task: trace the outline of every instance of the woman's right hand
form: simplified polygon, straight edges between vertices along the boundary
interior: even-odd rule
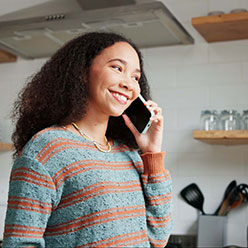
[[[123,114],[123,118],[126,124],[133,134],[139,147],[143,153],[148,152],[161,152],[162,147],[163,131],[163,119],[162,110],[154,101],[148,100],[145,104],[149,109],[150,110],[154,111],[155,115],[151,117],[152,123],[150,127],[145,134],[140,134],[136,129],[127,115]]]

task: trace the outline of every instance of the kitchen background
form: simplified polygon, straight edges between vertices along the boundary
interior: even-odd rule
[[[192,17],[206,16],[209,11],[220,10],[227,13],[236,8],[244,8],[248,10],[248,0],[163,0],[163,2],[195,39],[195,44],[187,45],[142,49],[144,56],[146,72],[151,85],[153,98],[162,106],[165,119],[164,142],[164,148],[167,152],[166,159],[166,166],[171,172],[174,184],[174,225],[173,234],[196,234],[198,213],[194,208],[186,204],[179,195],[180,190],[192,182],[196,182],[205,196],[204,209],[207,213],[213,213],[222,199],[224,190],[231,180],[236,179],[238,183],[248,182],[248,145],[240,145],[228,146],[207,144],[193,139],[193,129],[199,129],[201,109],[215,109],[219,111],[225,109],[235,109],[241,112],[248,107],[248,40],[243,40],[213,43],[207,43],[194,28],[191,23]],[[2,134],[4,141],[10,141],[11,123],[9,119],[9,113],[15,98],[29,76],[36,72],[47,59],[26,60],[19,58],[16,62],[0,64],[0,126],[6,132]],[[227,244],[245,247],[247,243],[248,210],[247,206],[235,209],[228,214],[227,234]],[[7,199],[9,173],[10,173],[12,161],[11,152],[7,151],[0,151],[0,239],[2,239]],[[33,5],[47,1],[44,0],[1,0],[0,7],[0,15]]]

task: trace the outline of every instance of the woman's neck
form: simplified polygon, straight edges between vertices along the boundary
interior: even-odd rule
[[[85,135],[101,144],[105,144],[106,143],[105,136],[107,128],[108,123],[108,119],[102,120],[101,120],[94,118],[95,119],[90,118],[88,115],[76,122],[76,124],[78,127]],[[67,128],[71,131],[77,134],[79,134],[78,132],[73,125],[68,125]]]

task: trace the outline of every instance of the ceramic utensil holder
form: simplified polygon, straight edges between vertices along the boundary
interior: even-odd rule
[[[227,217],[225,216],[202,215],[199,215],[198,224],[198,230],[197,247],[200,248],[204,248],[208,247],[209,248],[211,247],[216,248],[220,247],[221,248],[225,246],[226,242],[226,235]]]

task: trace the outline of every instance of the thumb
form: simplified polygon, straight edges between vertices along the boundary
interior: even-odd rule
[[[130,130],[133,134],[135,136],[139,134],[139,132],[138,132],[128,116],[125,114],[122,115],[122,116],[126,125]]]

